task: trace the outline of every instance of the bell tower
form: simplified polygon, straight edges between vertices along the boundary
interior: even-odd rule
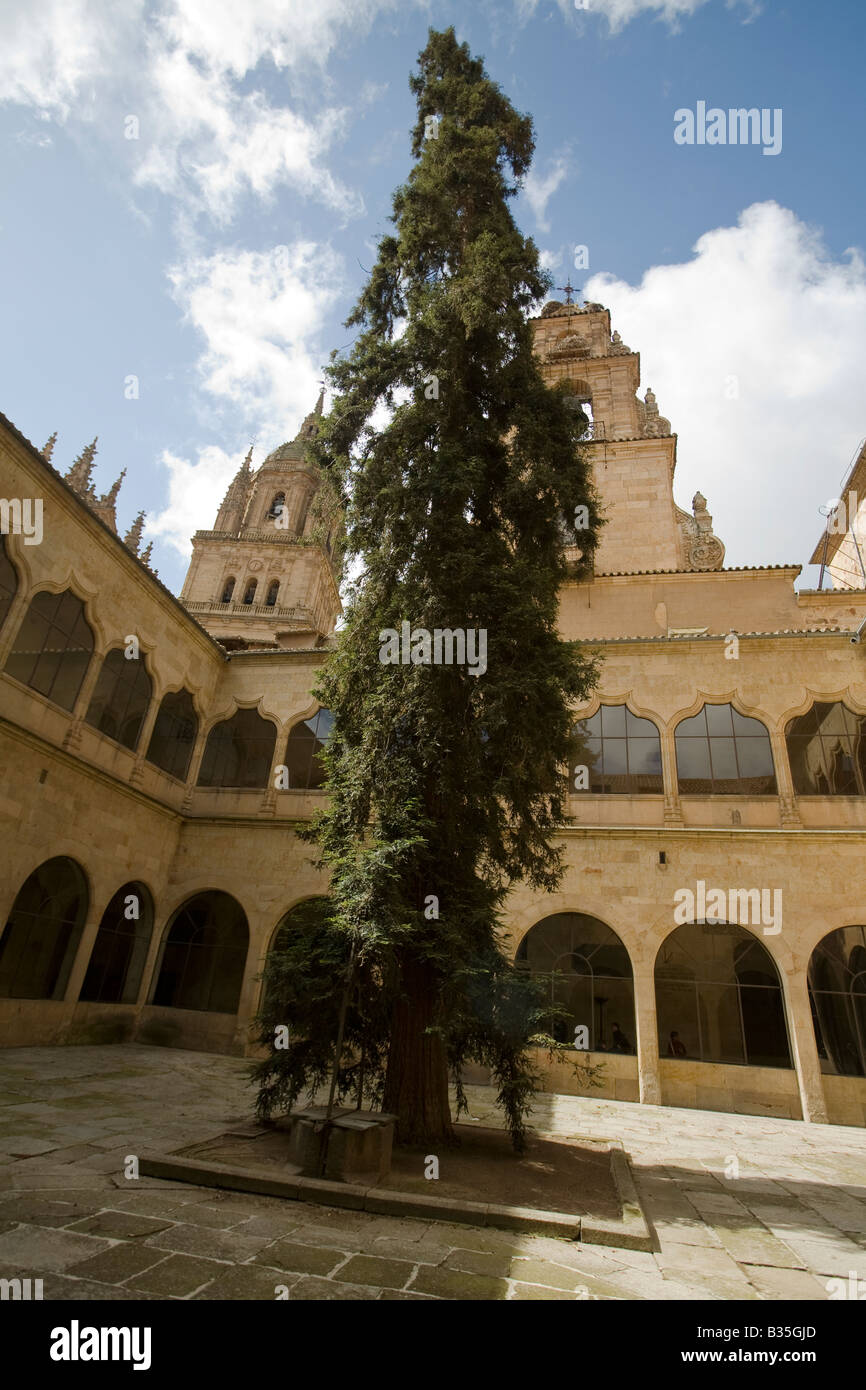
[[[180,599],[199,622],[228,649],[294,649],[320,645],[332,634],[341,609],[338,588],[339,562],[342,539],[342,514],[309,454],[309,443],[315,438],[323,410],[324,390],[312,412],[307,416],[295,438],[274,450],[254,473],[251,448],[227,492],[211,530],[194,533],[193,554]]]
[[[673,490],[677,441],[669,420],[661,416],[654,392],[647,387],[643,401],[637,394],[640,383],[640,356],[611,331],[610,312],[598,303],[573,304],[554,301],[547,304],[533,324],[535,350],[548,386],[566,382],[571,394],[591,420],[584,437],[590,456],[594,480],[608,524],[602,530],[595,558],[595,572],[611,574],[644,571],[692,571],[721,569],[725,553],[723,543],[712,533],[712,519],[700,492],[694,497],[692,515],[675,505]]]

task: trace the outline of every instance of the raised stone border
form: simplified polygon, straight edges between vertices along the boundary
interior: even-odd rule
[[[607,1220],[533,1208],[448,1199],[300,1176],[270,1177],[258,1172],[224,1164],[169,1155],[141,1156],[139,1168],[144,1176],[303,1201],[385,1215],[427,1219],[541,1235],[649,1252],[654,1248],[650,1229],[643,1213],[624,1150],[618,1140],[594,1146],[606,1148],[610,1155],[612,1174],[622,1205],[621,1220]]]

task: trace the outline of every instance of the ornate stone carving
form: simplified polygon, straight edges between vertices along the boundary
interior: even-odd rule
[[[721,569],[726,549],[721,541],[712,531],[712,518],[707,509],[706,498],[698,491],[692,500],[693,516],[678,507],[676,511],[683,544],[685,568],[697,571],[709,571]]]
[[[609,347],[609,355],[622,355],[631,354],[631,348],[623,343],[620,335],[618,331],[614,331],[612,335]]]
[[[551,346],[547,355],[549,360],[559,360],[569,358],[579,358],[589,356],[589,348],[577,334],[568,334]]]

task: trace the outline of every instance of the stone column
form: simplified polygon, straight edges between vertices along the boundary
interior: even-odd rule
[[[648,963],[634,967],[635,1014],[637,1045],[640,1103],[661,1105],[661,1094],[654,972],[652,964]]]
[[[788,760],[786,743],[783,730],[770,730],[771,746],[775,769],[780,807],[780,821],[782,826],[800,827],[802,823],[795,794]]]
[[[161,702],[152,697],[141,727],[136,747],[136,761],[130,776],[130,785],[137,786],[143,781],[144,763],[155,723],[161,706]]]
[[[94,946],[102,916],[102,912],[95,915],[90,915],[83,928],[64,993],[64,1001],[67,1006],[74,1006],[80,993]],[[67,1022],[71,1021],[71,1007]]]
[[[663,729],[660,732],[660,742],[664,795],[664,820],[666,824],[679,825],[683,823],[682,812],[679,797],[674,735],[672,731]]]
[[[793,1063],[796,1071],[804,1121],[828,1124],[828,1114],[811,1013],[805,971],[784,972],[783,985]]]
[[[187,789],[182,804],[182,810],[185,811],[189,809],[197,782],[208,736],[212,726],[206,728],[203,719],[200,723],[189,765],[187,777]]]

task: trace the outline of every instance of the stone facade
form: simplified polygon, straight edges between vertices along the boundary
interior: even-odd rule
[[[2,740],[0,922],[6,924],[30,875],[49,859],[72,860],[86,880],[86,910],[50,998],[0,996],[0,1045],[137,1040],[241,1054],[248,1052],[263,962],[276,929],[292,907],[328,887],[296,833],[324,795],[296,784],[278,790],[278,769],[289,762],[289,735],[319,709],[312,692],[338,618],[339,521],[306,450],[322,401],[297,434],[254,471],[249,455],[229,489],[211,531],[199,531],[180,600],[165,589],[140,552],[141,524],[122,541],[113,527],[117,487],[97,497],[87,449],[64,479],[40,453],[0,416],[0,496],[43,499],[44,540],[30,545],[20,533],[4,537],[17,584],[0,627],[0,736]],[[785,732],[818,701],[866,716],[866,646],[852,640],[866,617],[866,587],[850,584],[822,592],[793,590],[799,566],[721,569],[725,551],[701,493],[686,512],[674,502],[676,438],[649,390],[639,399],[640,358],[621,342],[602,306],[549,304],[534,324],[539,359],[550,384],[566,379],[592,418],[585,443],[607,520],[591,580],[566,583],[561,600],[562,635],[585,642],[603,658],[599,690],[577,717],[591,721],[600,707],[623,706],[658,729],[659,772],[655,791],[576,790],[562,835],[567,869],[555,895],[515,888],[506,917],[515,952],[535,925],[554,914],[582,914],[606,925],[624,947],[634,980],[633,1055],[609,1050],[589,1054],[602,1067],[599,1097],[866,1124],[866,1076],[844,1073],[815,1035],[806,978],[814,949],[831,933],[866,923],[866,794],[801,795],[795,786]],[[786,1066],[663,1055],[654,971],[676,928],[675,893],[698,883],[783,891],[780,930],[752,927],[777,972],[791,1064]],[[248,935],[236,1009],[177,1007],[159,1000],[168,933],[184,905],[201,894],[224,894],[241,908]],[[81,600],[94,643],[81,686],[68,709],[7,669],[34,596],[69,591]],[[675,735],[678,724],[713,705],[730,706],[743,728],[764,727],[772,755],[774,791],[724,790],[724,782],[683,790]],[[152,929],[143,936],[134,998],[80,999],[107,907],[123,885],[143,885],[153,909]],[[105,657],[135,636],[151,686],[147,708],[131,748],[95,724],[91,713]],[[254,712],[274,734],[269,775],[255,785],[204,785],[201,774],[214,730],[241,710]],[[148,756],[164,699],[187,691],[196,716],[184,775],[165,770]],[[547,1090],[579,1093],[586,1088],[571,1068],[540,1060]],[[718,1046],[711,999],[703,1016],[706,1047]]]

